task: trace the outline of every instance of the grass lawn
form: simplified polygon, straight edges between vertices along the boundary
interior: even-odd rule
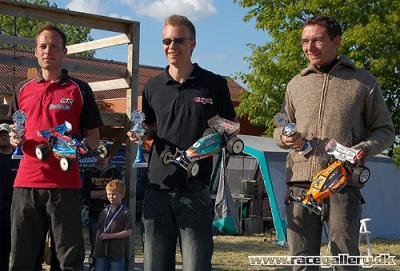
[[[224,270],[228,271],[241,270],[291,270],[291,268],[283,266],[266,267],[250,266],[248,258],[249,255],[264,256],[281,255],[288,255],[288,249],[284,247],[275,244],[273,235],[269,234],[259,234],[255,235],[233,236],[218,235],[220,236],[214,236],[214,251],[212,261],[213,270]],[[380,267],[376,266],[366,270],[400,270],[400,240],[373,239],[371,243],[373,256],[382,253],[390,254],[392,256],[396,256],[395,261],[397,265]],[[136,256],[142,257],[143,253],[141,243],[138,242],[140,237],[138,231],[136,231]],[[321,255],[329,255],[327,252],[327,245],[323,245],[321,248]],[[182,265],[179,249],[177,246],[177,264]],[[366,255],[366,245],[362,244],[361,249],[362,255]],[[333,269],[324,269],[328,271]]]
[[[249,255],[265,256],[278,255],[288,255],[288,249],[275,244],[271,235],[252,235],[250,236],[214,236],[214,243],[215,247],[212,262],[213,266],[213,270],[291,270],[289,267],[277,266],[269,268],[265,267],[250,266],[248,259]],[[372,250],[373,256],[382,253],[390,254],[391,256],[395,256],[396,266],[374,267],[368,270],[400,270],[400,240],[392,240],[376,239],[372,241]],[[321,255],[330,255],[326,252],[327,246],[325,245],[321,247]],[[366,245],[361,246],[362,255],[366,255]]]

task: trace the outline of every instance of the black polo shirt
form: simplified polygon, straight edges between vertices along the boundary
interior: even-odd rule
[[[179,166],[173,164],[163,165],[160,159],[160,154],[164,149],[169,148],[174,151],[176,147],[186,150],[189,147],[197,140],[202,137],[203,133],[208,127],[207,121],[214,116],[217,115],[233,121],[236,117],[230,97],[229,89],[227,85],[227,81],[221,76],[201,68],[195,63],[194,68],[192,73],[186,81],[182,83],[177,82],[168,74],[168,65],[161,74],[148,81],[144,88],[142,104],[142,109],[146,116],[145,122],[149,124],[156,123],[157,130],[150,158],[149,179],[149,183],[159,185],[164,189],[186,187],[187,172]],[[208,158],[200,161],[200,173],[195,178],[208,185],[210,179],[212,168],[212,159]]]

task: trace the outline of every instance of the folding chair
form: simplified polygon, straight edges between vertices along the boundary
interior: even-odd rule
[[[360,220],[360,230],[359,239],[359,243],[360,245],[363,238],[366,241],[367,245],[367,254],[368,256],[372,256],[372,251],[370,242],[369,235],[371,232],[372,231],[368,231],[367,224],[367,222],[371,221],[371,218],[365,218]],[[360,252],[361,254],[361,249]]]

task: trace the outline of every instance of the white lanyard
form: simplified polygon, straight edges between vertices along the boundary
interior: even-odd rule
[[[104,225],[103,230],[103,232],[107,232],[107,231],[111,225],[111,224],[123,207],[123,204],[121,204],[119,208],[114,214],[107,225]],[[107,212],[107,213],[105,221],[106,222],[109,215],[111,211],[111,206],[110,206]]]

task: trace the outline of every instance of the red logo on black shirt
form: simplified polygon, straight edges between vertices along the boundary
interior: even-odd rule
[[[192,100],[194,100],[194,102],[205,104],[213,104],[213,102],[212,98],[196,97]]]

